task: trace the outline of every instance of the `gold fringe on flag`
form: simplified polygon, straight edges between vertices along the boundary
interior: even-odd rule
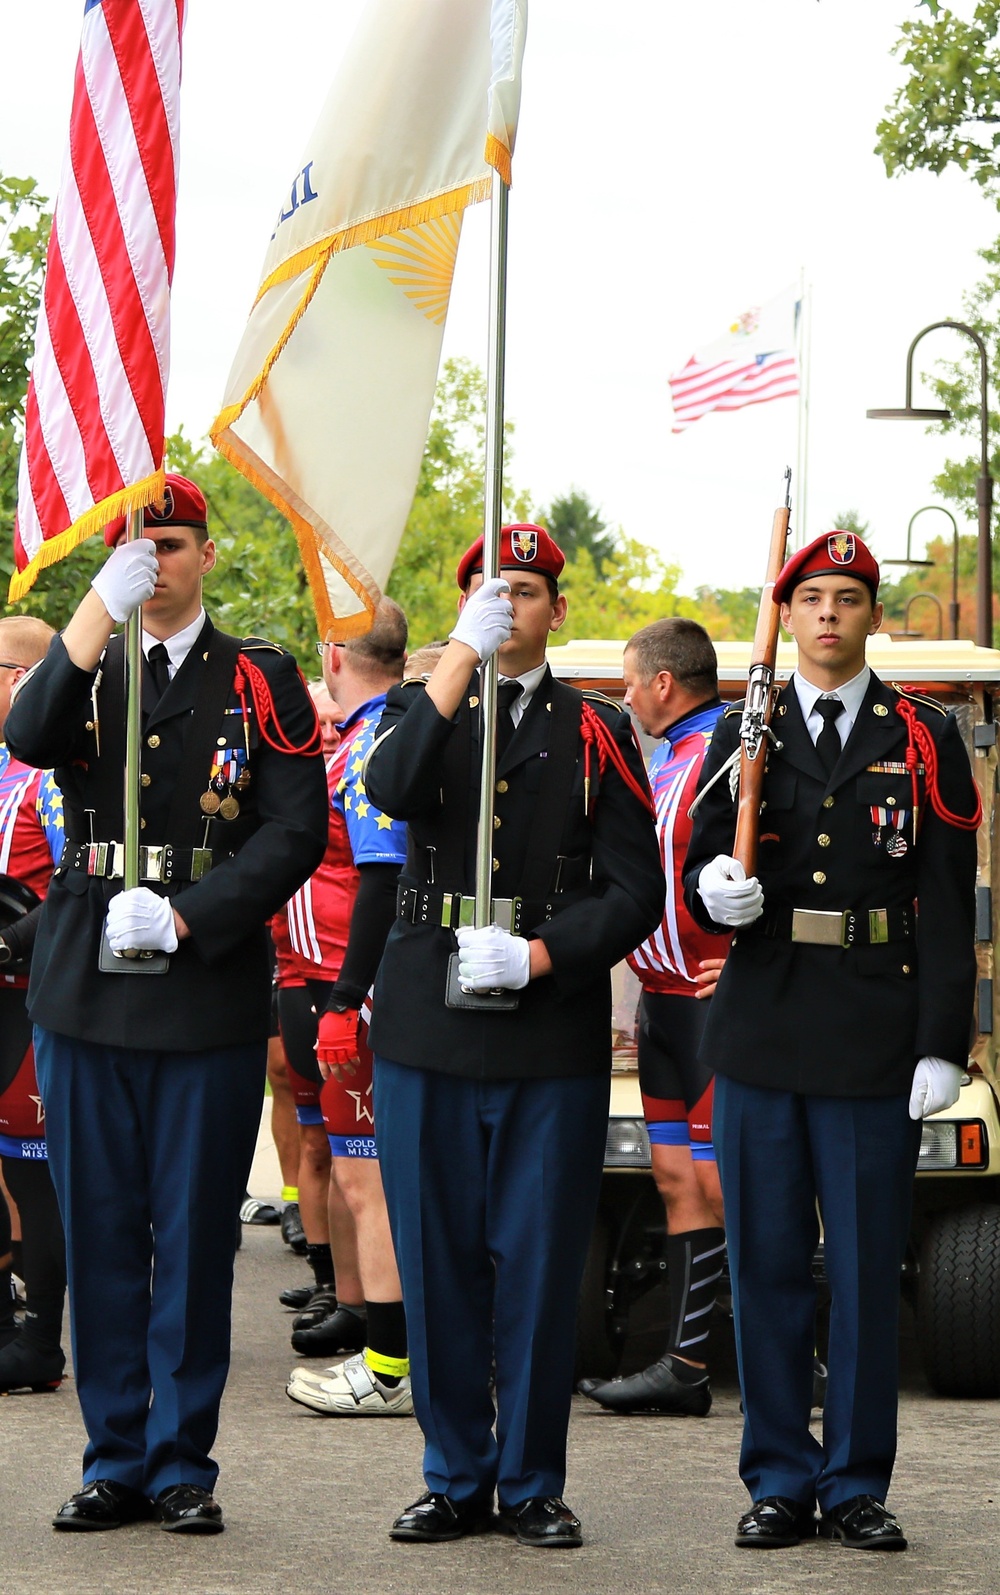
[[[141,481],[104,498],[62,532],[46,540],[24,570],[14,573],[9,584],[8,602],[13,603],[26,596],[34,585],[41,571],[57,563],[71,553],[83,542],[122,515],[163,499],[165,488],[165,473],[163,467]]]

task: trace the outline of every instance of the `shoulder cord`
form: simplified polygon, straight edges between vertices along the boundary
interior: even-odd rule
[[[591,817],[592,807],[590,796],[591,772],[591,749],[596,748],[599,775],[603,777],[609,757],[627,788],[655,820],[655,809],[649,784],[644,776],[641,783],[630,769],[614,736],[596,710],[585,699],[582,708],[580,734],[584,744],[584,780],[586,813]]]
[[[247,739],[249,719],[246,696],[248,686],[262,737],[273,748],[282,753],[297,755],[311,755],[321,753],[322,737],[318,718],[311,695],[309,699],[313,709],[314,726],[310,736],[300,745],[293,744],[288,738],[277,717],[269,685],[263,672],[242,651],[238,656],[233,688],[239,696],[243,716],[244,732]],[[269,731],[268,726],[273,727],[275,736]]]
[[[916,708],[911,702],[901,698],[896,705],[896,712],[907,722],[908,742],[905,761],[911,777],[913,791],[914,829],[916,833],[919,808],[918,766],[921,757],[925,766],[927,796],[934,813],[945,823],[965,831],[975,831],[983,818],[982,802],[978,787],[973,783],[976,799],[975,813],[968,817],[957,815],[948,809],[941,798],[938,782],[938,767],[937,748],[931,733],[918,719]]]

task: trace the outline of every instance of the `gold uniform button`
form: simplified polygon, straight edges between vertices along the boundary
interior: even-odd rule
[[[886,799],[886,805],[891,807],[896,806],[897,800],[892,796],[888,796]]]
[[[492,863],[493,871],[496,872],[500,867],[500,861],[494,857]]]
[[[831,843],[831,839],[828,834],[823,833],[817,837],[818,845],[824,848],[828,847]]]
[[[146,821],[144,818],[140,818],[140,829],[146,829]]]
[[[912,968],[908,965],[904,964],[902,967],[902,974],[906,975],[910,974]]]
[[[94,720],[90,720],[85,723],[85,729],[88,731],[93,731],[95,727],[94,726]]]
[[[480,700],[478,696],[473,695],[469,698],[468,702],[470,708],[475,708],[479,706]]]
[[[160,739],[158,735],[154,733],[148,737],[147,744],[150,748],[157,749],[160,745]]]
[[[825,873],[821,871],[815,871],[812,877],[814,883],[818,885],[822,885],[826,883],[827,878]]]
[[[835,800],[834,796],[829,795],[823,799],[822,805],[826,810],[834,806]]]
[[[227,740],[224,736],[217,739],[217,744],[220,748],[224,748],[226,745],[226,740]]]
[[[494,825],[494,829],[499,829],[502,823],[500,817],[495,815],[493,823]]]
[[[140,779],[142,787],[149,787],[151,783],[151,777],[146,773],[142,773]]]
[[[508,782],[502,779],[496,782],[496,791],[500,794],[505,794],[508,790]]]

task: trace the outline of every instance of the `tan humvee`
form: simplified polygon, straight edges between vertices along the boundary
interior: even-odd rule
[[[868,661],[882,679],[932,697],[957,715],[982,797],[984,816],[980,829],[976,932],[979,978],[975,1012],[970,1017],[970,1066],[957,1105],[925,1121],[919,1158],[914,1219],[902,1284],[915,1309],[921,1352],[930,1384],[940,1395],[1000,1396],[1000,1112],[998,1108],[997,999],[994,978],[994,952],[1000,912],[1000,839],[996,837],[998,749],[993,697],[1000,694],[1000,653],[963,641],[898,641],[878,635],[869,642]],[[665,1277],[664,1210],[648,1173],[650,1162],[636,1068],[636,1010],[640,985],[623,964],[614,973],[614,1054],[611,1104],[602,1198],[581,1299],[578,1362],[581,1373],[610,1374],[617,1369],[635,1301]],[[558,678],[621,699],[623,642],[576,642],[549,650],[549,662]],[[750,643],[716,643],[722,697],[739,700],[745,690]],[[794,646],[780,645],[775,675],[784,682],[794,667]],[[817,1277],[822,1280],[821,1254],[817,1255]]]

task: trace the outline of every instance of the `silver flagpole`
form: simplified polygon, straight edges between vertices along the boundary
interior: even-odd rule
[[[126,680],[126,744],[124,774],[124,890],[131,890],[139,885],[139,795],[141,727],[142,637],[142,612],[140,607],[126,622],[125,640]],[[141,508],[130,513],[127,541],[132,542],[144,536],[144,512]]]
[[[504,380],[507,270],[508,187],[498,172],[493,172],[491,196],[490,322],[487,367],[487,384],[483,580],[499,576],[503,476]],[[482,773],[476,856],[475,923],[477,929],[492,923],[492,890],[498,658],[495,652],[482,672]]]

